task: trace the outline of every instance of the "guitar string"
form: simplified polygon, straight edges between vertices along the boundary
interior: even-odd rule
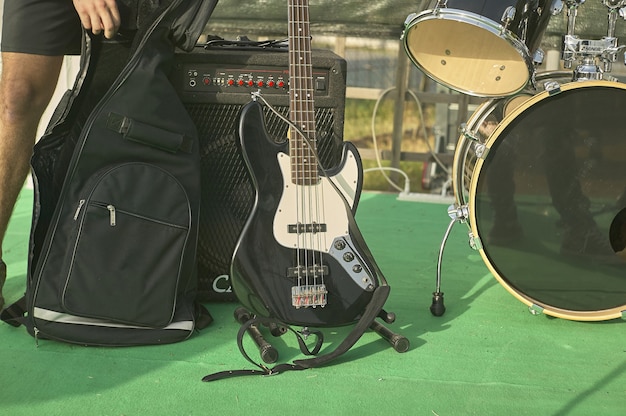
[[[291,120],[285,116],[263,97],[260,91],[251,92],[253,100],[259,100],[277,117],[288,125],[295,133],[300,135],[311,148],[311,154],[316,162],[318,171],[320,172],[322,176],[328,179],[327,182],[334,192],[342,201],[345,208],[348,209],[349,205],[344,194],[334,181],[330,180],[330,175],[326,168],[321,164],[321,160],[316,150],[311,145],[311,143],[305,132]]]
[[[304,36],[301,37],[301,41],[305,43],[305,47],[300,49],[306,52],[304,54],[306,74],[304,74],[307,85],[306,107],[307,121],[311,134],[310,138],[312,143],[308,146],[306,167],[310,172],[309,178],[315,181],[309,188],[314,193],[312,201],[316,206],[312,207],[314,211],[310,222],[313,228],[316,224],[321,227],[325,222],[321,208],[325,206],[325,202],[323,192],[324,188],[319,178],[317,168],[317,163],[312,163],[312,155],[311,150],[316,148],[317,142],[315,126],[313,91],[313,75],[312,70],[308,6],[308,4],[303,10],[304,17],[301,21],[305,27]],[[322,244],[323,238],[327,233],[313,229],[310,238],[314,248],[313,255],[317,254],[318,258],[312,261],[314,284],[324,284],[323,263],[323,251],[326,247]]]
[[[299,163],[300,167],[299,172],[302,185],[301,189],[303,193],[301,199],[303,216],[302,220],[304,227],[302,236],[304,248],[304,255],[306,283],[306,287],[305,298],[307,305],[310,303],[309,290],[316,282],[315,274],[311,275],[311,271],[314,271],[315,262],[312,256],[312,234],[307,233],[308,226],[313,223],[312,218],[313,213],[312,208],[312,196],[311,192],[312,180],[311,174],[306,165],[308,153],[307,147],[310,148],[300,137],[298,141]],[[308,92],[306,82],[306,68],[304,60],[303,27],[297,24],[303,25],[304,19],[302,7],[296,10],[297,17],[295,25],[295,40],[298,44],[297,53],[295,61],[295,71],[297,78],[298,85],[297,92],[298,96],[296,110],[299,113],[297,119],[303,123],[302,128],[307,134],[309,138],[310,129],[308,117],[306,95]]]
[[[293,186],[295,186],[296,210],[296,239],[297,243],[296,258],[296,270],[298,287],[301,287],[303,278],[302,272],[304,271],[305,283],[308,283],[307,267],[306,260],[304,265],[305,269],[303,271],[302,258],[303,252],[301,244],[300,231],[300,224],[304,223],[302,216],[302,211],[303,207],[298,203],[302,197],[300,194],[300,184],[301,178],[299,177],[300,169],[298,165],[300,162],[298,158],[298,147],[294,145],[299,140],[298,136],[298,132],[292,130],[290,141],[290,155],[292,162],[290,169],[292,178]],[[298,90],[295,86],[296,81],[295,76],[297,58],[294,37],[297,29],[295,21],[295,11],[290,2],[289,9],[290,14],[289,23],[290,21],[289,34],[290,74],[292,78],[290,82],[293,87],[290,91],[292,110],[291,118],[296,119],[298,109],[297,106],[297,96]],[[301,306],[300,303],[302,298],[299,295],[296,299],[297,306]],[[303,256],[306,258],[306,251]]]
[[[260,89],[259,91],[250,92],[253,100],[261,100],[266,107],[289,126],[292,131],[292,135],[298,134],[309,146],[309,155],[312,156],[315,161],[317,171],[321,173],[321,175],[327,178],[331,178],[328,172],[322,164],[315,146],[304,131],[290,119],[284,116],[269,103],[261,94]],[[333,189],[334,193],[342,200],[344,207],[348,208],[349,204],[345,196],[336,184],[332,180],[328,179],[327,181],[329,186]],[[297,258],[298,264],[298,271],[300,271],[300,260],[301,256],[298,254]],[[301,250],[300,243],[300,239],[298,239],[298,252]],[[297,273],[299,282],[301,282],[301,274]],[[302,217],[299,210],[296,217]],[[294,151],[294,147],[290,147],[290,153]],[[290,10],[290,22],[292,21],[291,8]],[[320,249],[320,258],[323,258],[323,254]],[[292,53],[293,45],[288,53]],[[295,60],[293,55],[291,58],[293,63]],[[321,260],[319,265],[323,266],[323,262]],[[294,179],[294,183],[298,183],[298,181]],[[304,275],[308,277],[306,270]],[[324,190],[322,187],[322,195]],[[326,215],[324,211],[322,215]],[[315,198],[319,200],[321,198]]]
[[[296,194],[297,201],[301,203],[301,215],[298,219],[302,226],[302,250],[304,266],[305,286],[307,290],[305,297],[307,304],[311,301],[309,289],[318,287],[318,273],[323,271],[322,253],[320,241],[321,234],[316,232],[315,225],[323,223],[319,216],[320,206],[319,183],[317,179],[317,169],[313,169],[313,156],[312,152],[315,148],[315,137],[310,136],[314,129],[310,118],[312,98],[312,74],[308,53],[310,54],[310,46],[306,44],[310,39],[304,36],[308,33],[306,26],[308,17],[308,8],[304,1],[294,12],[297,16],[291,19],[292,25],[291,35],[293,43],[298,42],[298,49],[294,48],[292,63],[296,66],[292,72],[297,78],[291,81],[295,84],[297,82],[299,88],[294,88],[294,99],[295,111],[299,117],[295,118],[305,123],[301,127],[306,134],[298,138],[296,147],[296,166],[300,166],[296,173],[296,183],[302,186],[296,186],[297,191],[302,191],[301,195]],[[295,132],[294,136],[299,136],[299,132]],[[314,256],[319,252],[319,259]],[[309,139],[303,143],[305,136]],[[308,83],[304,88],[301,84]],[[300,255],[297,262],[301,262]],[[323,284],[323,272],[321,278]],[[300,234],[298,238],[300,245]]]
[[[306,284],[307,290],[305,299],[310,302],[309,294],[308,290],[317,283],[315,273],[315,259],[311,255],[315,252],[308,249],[314,249],[312,233],[307,233],[308,226],[313,224],[313,196],[311,192],[313,188],[312,173],[308,168],[307,164],[310,148],[302,138],[298,141],[300,154],[300,172],[302,176],[303,185],[302,189],[306,196],[302,198],[304,217],[304,226],[303,237],[305,248],[305,268]],[[298,54],[296,62],[297,73],[299,86],[298,91],[301,96],[299,96],[297,111],[300,112],[298,119],[304,123],[302,127],[311,141],[309,120],[308,117],[308,108],[307,95],[309,92],[307,83],[303,29],[304,22],[304,9],[300,8],[297,10],[298,16],[297,22],[301,25],[296,27],[296,32],[298,47]]]

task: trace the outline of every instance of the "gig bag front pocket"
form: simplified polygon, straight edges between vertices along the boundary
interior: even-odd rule
[[[125,324],[158,328],[167,326],[172,320],[176,304],[176,298],[185,248],[188,243],[191,224],[191,208],[186,192],[177,179],[161,168],[146,163],[128,163],[111,167],[97,177],[96,184],[85,190],[85,198],[78,201],[75,215],[76,229],[73,250],[66,262],[67,276],[61,297],[64,310],[74,315],[111,321]]]

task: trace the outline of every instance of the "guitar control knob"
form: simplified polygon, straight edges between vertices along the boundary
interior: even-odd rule
[[[363,270],[361,265],[357,264],[352,267],[352,271],[355,273],[361,273],[362,271]]]
[[[343,255],[343,260],[347,262],[349,262],[353,261],[355,257],[353,253],[352,252],[348,252]]]
[[[339,240],[334,243],[334,245],[335,249],[340,250],[344,250],[346,246],[346,244],[343,240]]]

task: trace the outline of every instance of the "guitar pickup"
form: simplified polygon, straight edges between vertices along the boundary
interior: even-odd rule
[[[290,267],[287,270],[287,278],[317,278],[325,276],[329,274],[328,266],[324,265],[314,265],[309,267],[304,266]]]
[[[288,232],[293,234],[294,233],[300,234],[305,233],[312,233],[327,232],[327,225],[322,223],[317,223],[305,224],[299,223],[297,224],[292,224],[288,225]]]

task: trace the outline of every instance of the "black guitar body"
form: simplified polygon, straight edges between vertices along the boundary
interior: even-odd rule
[[[252,211],[244,227],[234,252],[231,272],[233,289],[241,303],[252,312],[260,316],[275,319],[290,325],[321,327],[339,326],[353,323],[358,320],[372,297],[373,291],[379,284],[378,269],[354,221],[353,211],[362,186],[361,163],[355,148],[350,142],[344,144],[342,161],[339,166],[319,179],[326,184],[323,204],[332,203],[323,209],[326,215],[341,226],[335,226],[328,221],[327,229],[309,233],[327,240],[322,250],[304,250],[287,247],[284,239],[295,238],[296,231],[287,232],[288,225],[277,227],[275,223],[285,211],[284,194],[296,186],[291,181],[289,169],[285,169],[279,160],[289,159],[289,142],[276,144],[266,132],[262,105],[254,101],[242,108],[239,129],[239,137],[245,161],[250,173],[256,194]],[[327,302],[324,306],[294,306],[292,298],[292,288],[297,285],[297,264],[310,264],[321,258]],[[355,187],[347,198],[329,183],[344,170],[357,169]]]

